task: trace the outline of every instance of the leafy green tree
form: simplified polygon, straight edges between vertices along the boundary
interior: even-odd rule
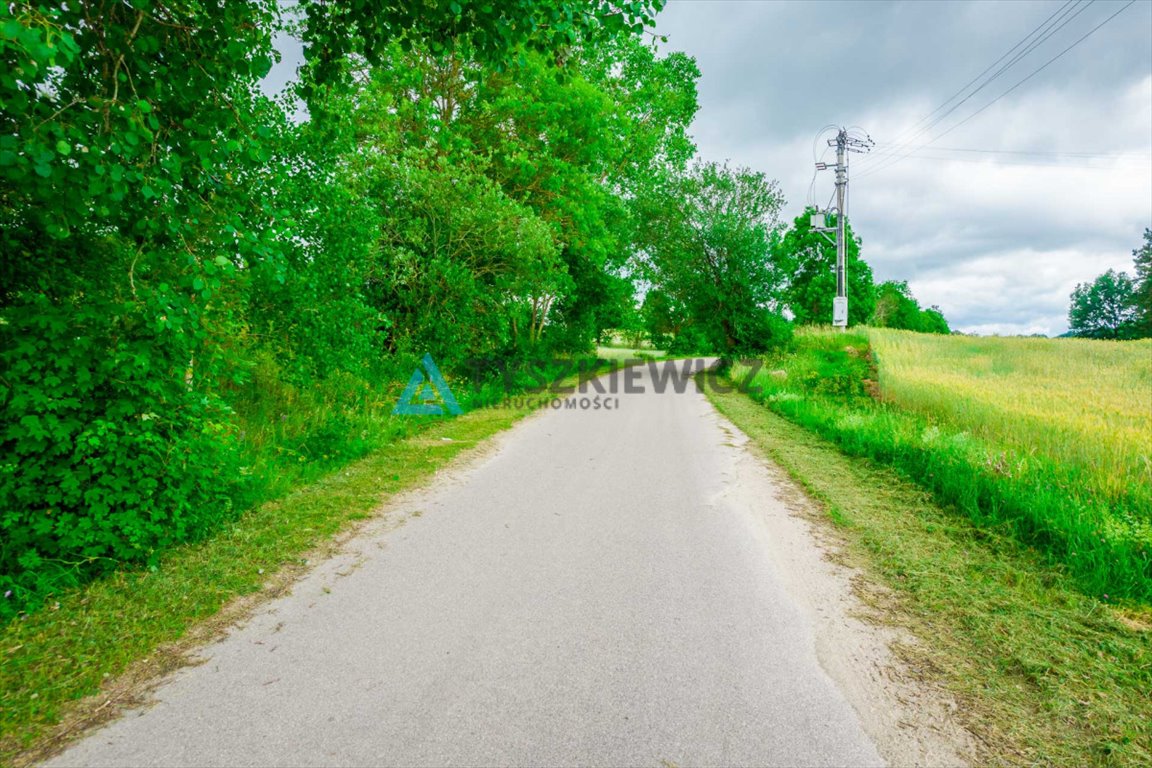
[[[1109,270],[1090,283],[1078,284],[1072,293],[1068,319],[1071,335],[1090,338],[1109,339],[1128,339],[1137,337],[1138,312],[1134,299],[1136,282],[1126,273]]]
[[[435,349],[439,357],[452,361],[512,348],[531,347],[540,341],[551,305],[571,287],[552,228],[523,205],[511,199],[487,176],[457,165],[450,174],[438,169],[400,166],[403,174],[373,191],[374,200],[389,201],[378,271],[381,309],[390,317],[394,346],[409,353]]]
[[[927,333],[946,334],[951,334],[952,331],[945,317],[940,309],[936,306],[932,306],[921,312],[921,332]]]
[[[683,173],[696,149],[687,131],[698,108],[696,84],[700,73],[693,59],[676,51],[660,57],[653,45],[645,45],[638,39],[620,37],[608,43],[582,49],[578,64],[585,79],[609,97],[613,107],[607,123],[608,143],[616,152],[601,172],[599,183],[611,190],[618,205],[614,207],[609,221],[616,238],[606,253],[603,268],[591,271],[592,285],[578,293],[560,309],[566,317],[572,317],[576,328],[582,321],[598,338],[606,328],[617,328],[636,312],[633,277],[643,244],[643,228],[649,223],[641,202],[665,180]]]
[[[510,197],[552,228],[568,286],[547,303],[542,335],[536,339],[560,348],[583,349],[635,309],[627,264],[636,239],[631,202],[656,169],[683,163],[693,149],[685,131],[695,110],[695,64],[681,55],[662,57],[636,39],[628,38],[569,49],[562,60],[528,52],[514,69],[496,70],[482,66],[467,38],[459,40],[451,51],[436,53],[426,46],[393,44],[359,81],[360,87],[321,110],[325,121],[342,126],[352,114],[350,130],[361,136],[359,145],[349,147],[347,165],[363,154],[363,142],[392,148],[382,151],[387,164],[405,147],[426,147],[423,164],[439,173],[465,165],[490,178]]]
[[[926,333],[949,334],[951,330],[939,309],[935,307],[924,310],[912,294],[906,281],[887,281],[875,286],[876,299],[875,308],[869,323],[874,326],[909,330]]]
[[[1146,228],[1143,235],[1144,243],[1140,248],[1133,250],[1134,265],[1136,274],[1133,299],[1135,303],[1138,316],[1138,332],[1141,337],[1152,337],[1152,228]]]
[[[658,349],[667,350],[680,334],[687,317],[687,312],[683,307],[676,304],[674,299],[665,291],[657,287],[651,287],[645,294],[640,310],[640,314],[644,329],[652,345]]]
[[[609,127],[612,143],[628,150],[614,156],[603,180],[620,191],[649,187],[670,175],[682,174],[697,151],[688,130],[698,109],[697,84],[700,73],[695,61],[684,53],[674,52],[659,56],[657,49],[633,37],[616,39],[606,44],[582,48],[578,65],[584,77],[607,95],[614,105],[613,116]]]
[[[463,38],[468,40],[477,61],[499,69],[509,64],[509,54],[530,51],[553,54],[577,43],[602,43],[639,33],[653,23],[655,13],[663,7],[663,0],[631,0],[621,3],[587,0],[424,0],[420,2],[356,0],[302,0],[305,22],[302,29],[309,70],[305,83],[307,95],[315,93],[317,87],[340,82],[349,75],[348,60],[361,57],[371,64],[379,63],[392,43],[398,42],[407,49],[422,46],[435,55],[452,52]]]
[[[773,257],[787,276],[788,285],[785,294],[787,304],[798,324],[832,324],[832,300],[836,293],[836,247],[823,234],[812,229],[810,218],[817,210],[808,208],[795,219],[791,228],[774,242]],[[849,309],[849,324],[863,323],[875,312],[876,298],[871,267],[860,257],[861,242],[852,232],[851,223],[846,223],[847,240],[845,253],[846,275],[846,291]],[[836,215],[828,215],[827,226],[836,226]]]
[[[650,295],[649,315],[655,331],[664,336],[659,327],[676,328],[671,347],[677,351],[714,351],[729,359],[740,354],[750,354],[774,348],[790,339],[790,327],[780,314],[780,292],[783,276],[771,260],[770,237],[777,225],[783,198],[776,183],[751,170],[712,163],[697,163],[690,172],[666,187],[651,203],[653,216],[646,246],[648,279],[659,289]]]
[[[616,257],[624,251],[626,231],[620,226],[626,215],[622,200],[606,181],[613,165],[622,161],[629,147],[615,136],[616,106],[605,92],[579,74],[575,67],[562,69],[540,57],[532,57],[512,78],[502,73],[488,78],[479,92],[484,107],[506,118],[511,130],[488,129],[475,140],[478,145],[492,147],[492,174],[512,197],[523,202],[556,228],[562,246],[561,256],[573,281],[573,291],[557,303],[555,321],[550,330],[554,343],[566,348],[585,349],[620,309],[611,305],[618,297],[607,274],[621,263]]]

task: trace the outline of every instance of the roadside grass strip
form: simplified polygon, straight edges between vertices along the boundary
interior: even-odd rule
[[[44,756],[86,728],[114,715],[160,674],[186,663],[186,649],[213,638],[223,627],[246,614],[247,601],[272,597],[288,588],[311,556],[322,556],[334,538],[371,516],[394,494],[418,485],[461,453],[516,422],[530,411],[526,409],[477,409],[453,420],[434,417],[417,434],[397,441],[314,482],[254,508],[203,541],[173,548],[152,568],[126,568],[61,595],[46,606],[0,629],[0,764],[24,764]]]
[[[901,470],[871,458],[846,455],[842,440],[832,441],[776,413],[743,393],[705,388],[719,411],[750,437],[754,446],[793,477],[824,509],[823,523],[844,545],[845,558],[867,576],[858,584],[860,596],[879,610],[885,621],[907,628],[922,642],[897,649],[913,670],[955,694],[963,721],[981,744],[977,762],[983,765],[1144,766],[1152,763],[1152,611],[1138,603],[1115,604],[1086,593],[1077,577],[1016,537],[1015,525],[990,519],[976,519],[949,504],[942,504]],[[852,423],[852,413],[840,417]]]

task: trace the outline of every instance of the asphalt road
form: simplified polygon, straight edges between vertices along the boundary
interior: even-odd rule
[[[408,498],[395,514],[419,512],[399,527],[369,526],[345,555],[319,567],[224,640],[204,650],[205,663],[184,669],[158,689],[154,706],[130,713],[56,757],[52,765],[429,765],[677,765],[883,765],[856,714],[818,662],[813,622],[800,607],[755,527],[761,514],[787,514],[777,498],[730,493],[738,449],[701,393],[655,393],[648,372],[638,382],[645,394],[621,394],[613,410],[552,410],[519,424],[495,450],[468,469]]]

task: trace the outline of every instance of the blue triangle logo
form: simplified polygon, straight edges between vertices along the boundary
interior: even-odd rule
[[[454,415],[460,415],[462,411],[431,356],[427,353],[423,356],[422,363],[413,372],[393,411],[396,415],[444,415],[445,411]]]

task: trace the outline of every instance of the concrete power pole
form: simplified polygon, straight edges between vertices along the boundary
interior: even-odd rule
[[[869,136],[844,128],[839,128],[836,137],[828,140],[828,146],[837,148],[837,161],[835,166],[836,178],[836,228],[836,293],[833,299],[833,325],[843,330],[848,325],[848,301],[846,291],[846,202],[848,179],[847,152],[861,153],[869,151],[875,144]],[[823,233],[831,230],[823,226],[823,213],[814,216],[813,227]],[[830,166],[819,161],[816,165],[817,170],[825,170]]]
[[[837,222],[836,235],[836,295],[833,301],[833,325],[846,330],[848,319],[848,302],[846,294],[846,277],[845,270],[846,244],[845,240],[846,228],[845,202],[847,182],[846,147],[847,135],[845,129],[840,129],[836,139],[837,157],[836,174]]]

